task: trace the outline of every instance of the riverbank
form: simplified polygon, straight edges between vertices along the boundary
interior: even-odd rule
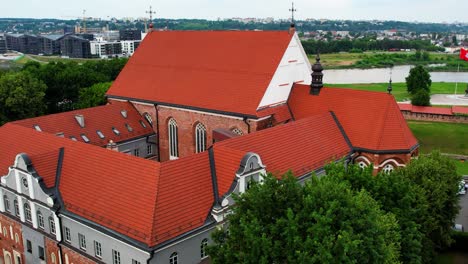
[[[383,92],[387,92],[388,83],[372,83],[370,84],[326,84],[327,88],[328,87],[348,88],[352,89],[372,91]],[[431,84],[431,94],[453,94],[455,89],[455,84],[453,83],[436,82]],[[407,91],[406,83],[392,83],[392,89],[393,87],[392,94],[396,100],[400,102],[409,100],[410,97]],[[461,94],[466,87],[459,84],[458,89],[458,94]]]
[[[321,54],[322,63],[326,69],[361,69],[384,68],[402,65],[412,65],[421,64],[427,66],[429,71],[443,71],[454,72],[458,71],[458,63],[460,63],[460,72],[468,72],[468,62],[460,60],[457,54],[435,53],[428,53],[425,55],[419,55],[415,52],[366,52],[364,53],[341,53]],[[309,59],[313,64],[315,61],[315,55],[309,55]],[[435,67],[429,67],[429,65],[435,65],[439,65]]]

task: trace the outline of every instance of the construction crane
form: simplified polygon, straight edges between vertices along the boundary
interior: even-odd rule
[[[86,15],[86,10],[83,10],[83,21],[82,19],[83,23],[83,33],[86,33],[86,18],[85,13]]]

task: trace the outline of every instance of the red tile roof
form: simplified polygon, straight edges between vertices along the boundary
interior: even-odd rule
[[[257,112],[257,117],[261,118],[264,117],[272,115],[276,123],[281,123],[292,119],[289,109],[287,103],[272,107],[264,108],[258,111]]]
[[[355,148],[359,148],[376,151],[397,150],[409,150],[417,145],[417,141],[408,127],[393,97],[385,93],[336,88],[323,88],[318,96],[309,95],[310,86],[306,85],[295,85],[292,91],[288,102],[293,113],[294,118],[301,119],[314,115],[329,111],[333,111],[342,125],[352,144]]]
[[[206,152],[163,164],[112,151],[91,145],[72,141],[49,134],[39,132],[10,123],[0,127],[0,173],[5,176],[18,153],[25,153],[32,159],[34,167],[49,187],[53,185],[52,177],[57,164],[51,159],[58,158],[58,149],[64,148],[63,161],[59,188],[66,210],[146,244],[153,246],[187,231],[202,225],[209,212],[214,201],[211,180],[209,160]],[[188,165],[191,169],[189,174],[186,169]]]
[[[468,114],[468,107],[456,106],[452,106],[452,112],[455,114]]]
[[[124,68],[107,93],[111,97],[123,97],[192,107],[255,116],[258,107],[275,72],[293,36],[286,31],[164,31],[149,33],[146,38]]]
[[[351,152],[351,147],[348,145],[344,136],[341,132],[331,113],[322,113],[315,116],[286,124],[217,143],[214,145],[219,193],[220,196],[224,195],[234,180],[235,173],[239,167],[241,159],[246,153],[251,152],[259,154],[268,172],[272,172],[279,177],[290,169],[298,177],[311,172],[320,168],[329,162],[342,158]]]
[[[433,114],[448,115],[452,115],[452,109],[450,108],[437,107],[423,106],[415,106],[411,104],[406,104],[398,103],[399,109],[403,111],[409,111],[415,113]]]
[[[73,136],[79,141],[84,142],[84,139],[80,136],[83,134],[90,140],[89,144],[104,146],[111,140],[118,142],[147,135],[154,133],[150,125],[138,112],[130,102],[111,101],[111,104],[79,110],[77,110],[27,119],[16,121],[12,123],[29,128],[32,128],[38,124],[42,131],[47,133],[54,134],[63,133],[66,138]],[[75,118],[76,115],[84,115],[85,128],[83,128],[79,125]],[[97,130],[101,131],[106,138],[102,139],[97,135]],[[120,135],[116,135],[111,128],[115,127],[120,133]],[[127,112],[127,118],[124,118],[121,112],[123,110]],[[127,123],[133,130],[131,133],[126,126]],[[141,125],[140,121],[144,122],[146,129]]]

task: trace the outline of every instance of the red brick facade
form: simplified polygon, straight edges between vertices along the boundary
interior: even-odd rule
[[[89,264],[94,264],[97,263],[93,261],[77,252],[65,246],[62,246],[64,264]]]
[[[419,113],[415,113],[408,111],[404,111],[403,109],[401,112],[406,120],[412,120],[427,121],[438,122],[457,123],[468,124],[468,116],[464,115],[445,115],[439,114]]]
[[[25,263],[24,250],[24,245],[22,235],[22,231],[21,224],[15,221],[10,218],[0,214],[1,231],[0,238],[0,248],[1,246],[0,254],[1,258],[5,261],[5,255],[10,256],[11,258],[11,263],[15,263],[15,258],[20,258],[21,263]]]
[[[362,152],[358,152],[354,154],[354,162],[357,164],[362,161],[368,166],[372,163],[374,167],[373,171],[374,175],[383,170],[384,169],[384,165],[389,164],[396,168],[402,165],[405,165],[409,163],[412,157],[418,156],[418,148],[411,153],[407,154],[377,154]]]
[[[46,255],[47,264],[56,264],[60,263],[59,257],[60,259],[59,249],[57,245],[57,242],[45,236],[44,235],[44,240]],[[53,256],[55,256],[55,262],[51,261],[53,260]]]

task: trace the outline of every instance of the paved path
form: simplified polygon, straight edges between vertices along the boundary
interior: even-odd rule
[[[435,94],[431,96],[431,104],[434,105],[453,105],[464,106],[468,106],[468,97],[465,97],[464,94],[459,94],[455,96],[454,94],[448,95],[450,94]]]

